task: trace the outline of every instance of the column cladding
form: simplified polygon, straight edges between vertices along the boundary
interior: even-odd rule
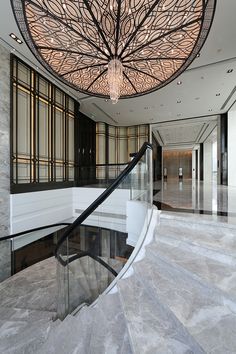
[[[9,234],[10,218],[10,52],[2,46],[0,44],[0,238]],[[0,244],[0,281],[10,276],[11,272],[11,266],[10,241],[2,241]]]

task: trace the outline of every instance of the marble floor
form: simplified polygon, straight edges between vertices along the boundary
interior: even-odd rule
[[[158,181],[154,182],[154,195],[153,200],[155,205],[160,209],[172,212],[176,212],[200,214],[206,218],[210,218],[219,221],[236,224],[236,187],[217,185],[216,180],[211,183],[207,183],[190,179],[184,179],[180,182],[179,179],[169,179],[165,181]]]

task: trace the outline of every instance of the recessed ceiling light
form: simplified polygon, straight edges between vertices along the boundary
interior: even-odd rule
[[[105,99],[105,102],[108,102],[108,99]]]
[[[177,84],[177,85],[181,85],[182,83],[182,81],[178,81]]]
[[[233,71],[233,69],[229,69],[228,68],[227,73],[232,73]]]
[[[201,53],[200,55],[200,52],[199,52],[196,57],[200,57]]]
[[[181,100],[177,100],[177,103],[181,103],[182,101]]]
[[[24,42],[13,33],[10,33],[9,36],[13,39],[19,44],[22,44]]]
[[[220,93],[217,93],[216,96],[220,96]]]

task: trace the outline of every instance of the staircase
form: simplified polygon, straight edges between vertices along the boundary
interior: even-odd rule
[[[44,344],[36,342],[39,334],[35,333],[34,341],[26,344],[20,351],[4,351],[4,353],[73,354],[122,354],[137,353],[141,354],[194,353],[231,354],[236,353],[236,226],[199,219],[192,217],[184,218],[175,214],[161,213],[160,222],[151,241],[146,245],[143,257],[138,256],[125,276],[119,280],[110,293],[102,295],[92,306],[85,306],[74,316],[68,315],[65,320],[48,323],[45,327]]]

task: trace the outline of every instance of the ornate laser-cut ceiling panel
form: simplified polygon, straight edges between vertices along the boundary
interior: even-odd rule
[[[103,97],[109,96],[109,90],[107,79],[108,63],[115,58],[119,59],[123,66],[123,81],[120,91],[121,98],[133,97],[151,92],[164,86],[183,72],[196,56],[205,41],[211,25],[214,13],[216,0],[120,0],[11,0],[16,19],[25,40],[30,48],[44,66],[63,81],[79,91],[93,95]]]

